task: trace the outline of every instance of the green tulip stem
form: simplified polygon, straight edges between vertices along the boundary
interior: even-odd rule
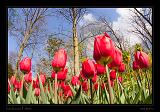
[[[149,79],[147,75],[148,75],[146,71],[145,72],[146,74],[145,75],[147,80],[149,92],[149,96],[151,94],[150,83],[149,84]]]
[[[55,75],[55,104],[57,104],[57,72]]]
[[[93,100],[92,87],[92,79],[90,79],[90,88],[91,100],[91,104],[93,104]]]
[[[106,70],[108,82],[109,92],[110,100],[110,104],[113,104],[113,94],[111,85],[110,81],[110,77],[108,71],[108,66],[106,64]]]

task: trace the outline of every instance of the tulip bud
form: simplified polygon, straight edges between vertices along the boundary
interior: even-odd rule
[[[52,61],[52,66],[56,73],[62,68],[64,68],[66,64],[67,56],[66,51],[63,49],[61,49],[56,52]]]
[[[35,88],[35,95],[38,97],[40,94],[40,89],[39,88]]]
[[[106,68],[102,65],[100,64],[96,64],[97,75],[101,75],[106,73]]]
[[[22,59],[22,61],[20,61],[19,65],[20,63],[20,70],[24,73],[29,73],[31,70],[31,59],[28,57],[24,57],[26,58]]]
[[[113,69],[110,73],[110,80],[115,80],[116,78],[116,71],[114,70]]]
[[[141,69],[146,68],[150,67],[149,66],[149,57],[148,56],[145,52],[141,51],[137,51],[137,53],[136,51],[134,55],[135,59],[135,60],[138,64]]]
[[[118,79],[121,84],[123,79],[122,78],[122,77],[119,76]]]
[[[107,64],[111,62],[112,60],[112,58],[114,54],[114,48],[115,50],[114,44],[110,37],[109,37],[107,33],[102,34],[104,35],[99,35],[95,37],[94,46],[94,51],[93,56],[95,61],[100,64]]]
[[[19,92],[20,90],[21,89],[23,85],[23,81],[22,80],[20,81],[15,81],[14,85],[15,89],[17,89]]]
[[[121,63],[118,69],[118,72],[124,72],[125,70],[125,64],[123,63]]]
[[[27,75],[26,73],[24,78],[26,82],[30,82],[31,84],[32,80],[32,72],[30,71]]]
[[[66,98],[74,96],[73,95],[73,94],[69,85],[65,85],[63,89],[64,93],[64,97]]]
[[[80,84],[79,77],[77,76],[73,76],[71,80],[71,84],[75,86]]]
[[[101,85],[101,89],[104,90],[105,89],[106,83],[102,83]]]
[[[133,70],[135,70],[139,69],[139,66],[137,61],[135,61],[137,60],[133,61]]]
[[[10,86],[8,82],[8,94],[10,91]]]
[[[94,76],[96,72],[95,66],[93,62],[94,61],[92,61],[88,59],[82,63],[82,72],[85,76],[86,77],[89,79],[92,79]]]
[[[112,88],[114,85],[114,81],[112,80],[110,80],[111,86]]]
[[[95,83],[94,86],[94,88],[97,92],[98,88],[98,83]]]
[[[97,80],[97,76],[96,73],[92,79],[92,81],[94,84]]]
[[[15,75],[14,77],[13,75],[10,80],[10,84],[14,85],[13,84],[15,83],[16,79]]]
[[[108,63],[108,67],[112,69],[116,69],[121,65],[122,61],[122,53],[119,49],[115,49],[115,52],[113,57],[113,61],[109,64]]]
[[[64,81],[66,78],[66,76],[68,71],[67,67],[66,70],[64,67],[62,70],[57,73],[57,79],[60,80]],[[51,76],[54,80],[56,73],[55,71],[54,71],[52,71],[52,74]]]
[[[86,92],[88,91],[89,87],[88,86],[88,82],[86,81],[84,82],[82,82],[82,90]]]

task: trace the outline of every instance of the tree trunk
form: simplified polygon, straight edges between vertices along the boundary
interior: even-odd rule
[[[76,28],[76,22],[77,24],[76,15],[76,8],[72,8],[73,18],[73,29],[72,27],[73,33],[73,39],[74,53],[74,75],[75,75],[79,76],[79,57],[78,44],[78,40]]]
[[[25,46],[26,45],[28,41],[30,36],[29,37],[29,33],[25,33],[24,40],[21,45],[18,53],[18,58],[16,64],[15,75],[13,76],[17,76],[18,72],[19,63],[21,59]]]

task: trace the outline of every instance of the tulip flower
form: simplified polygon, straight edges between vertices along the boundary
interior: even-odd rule
[[[92,79],[94,76],[96,72],[95,66],[93,62],[94,61],[92,61],[88,59],[86,60],[82,63],[82,72],[85,76],[86,77],[89,79]]]
[[[150,67],[149,66],[149,57],[145,52],[141,51],[137,51],[134,55],[135,59],[138,63],[138,64],[141,69],[146,68]]]
[[[137,61],[133,61],[133,70],[135,70],[139,69],[139,66]]]
[[[69,85],[65,85],[63,89],[65,98],[72,97],[73,95],[73,94]]]
[[[104,35],[99,35],[95,37],[94,46],[94,50],[93,57],[96,62],[100,64],[107,64],[111,62],[112,60],[112,58],[114,54],[114,48],[115,50],[114,44],[110,37],[109,37],[107,33],[102,34]]]
[[[80,72],[80,75],[79,75],[82,80],[84,81],[88,80],[87,79],[83,73],[82,74],[82,69]]]
[[[61,49],[56,52],[52,61],[52,66],[56,73],[62,68],[64,68],[66,64],[67,56],[66,51],[63,49]]]
[[[118,69],[118,72],[124,72],[125,70],[125,64],[123,63],[121,63]]]
[[[68,71],[67,67],[66,70],[64,67],[62,70],[57,73],[57,79],[60,80],[64,81],[66,78],[66,76]],[[56,72],[52,71],[52,74],[51,76],[54,80]]]
[[[96,65],[97,75],[101,75],[106,73],[106,68],[102,65],[97,63]]]
[[[33,88],[38,88],[39,87],[39,83],[37,79],[34,79],[33,82]]]
[[[110,80],[111,86],[112,88],[114,85],[114,81],[112,80]]]
[[[98,88],[98,83],[95,83],[94,86],[94,88],[97,92]]]
[[[34,80],[33,78],[33,86],[34,88],[38,88],[39,87],[39,83],[38,76],[36,76]],[[39,76],[41,80],[43,86],[45,84],[46,80],[46,75],[44,74],[40,74]]]
[[[46,80],[46,75],[45,74],[42,74],[39,76],[40,78],[43,86],[45,84]]]
[[[80,81],[78,76],[73,76],[71,80],[71,84],[75,86],[80,84]]]
[[[92,79],[92,81],[94,84],[97,80],[97,76],[96,73]]]
[[[123,80],[122,77],[119,76],[118,79],[121,84]]]
[[[102,83],[101,85],[101,89],[104,90],[105,89],[106,83]]]
[[[118,49],[116,47],[115,52],[113,57],[113,61],[109,64],[108,65],[109,68],[112,69],[116,69],[121,65],[122,61],[122,52]]]
[[[114,70],[113,69],[110,73],[110,80],[115,80],[116,78],[116,71]]]
[[[19,64],[20,66],[20,70],[24,73],[29,73],[31,70],[31,59],[28,57],[26,57],[22,59]]]
[[[37,98],[40,94],[40,89],[39,88],[35,88],[35,93],[34,93],[36,97],[37,95]]]
[[[32,80],[32,72],[30,71],[27,75],[26,73],[24,78],[26,82],[30,82],[31,84]]]
[[[10,86],[8,82],[8,94],[10,91]]]
[[[15,75],[14,77],[13,75],[10,80],[10,84],[14,85],[13,84],[15,83],[16,79]]]
[[[20,90],[21,89],[23,85],[23,81],[22,80],[20,81],[15,81],[14,85],[15,89],[17,89],[19,92]]]
[[[86,81],[84,82],[82,82],[82,90],[86,92],[88,91],[89,87],[88,86],[88,82]]]
[[[63,92],[61,90],[58,95],[61,97],[63,96]]]
[[[59,88],[60,86],[63,90],[65,87],[66,86],[64,81],[63,81],[59,83]]]

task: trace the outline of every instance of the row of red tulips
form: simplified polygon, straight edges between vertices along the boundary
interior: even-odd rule
[[[91,95],[92,98],[92,82],[94,85],[95,92],[98,88],[98,82],[97,77],[100,77],[106,74],[107,74],[107,83],[100,80],[100,84],[103,91],[105,86],[109,92],[110,98],[110,100],[112,100],[112,96],[111,89],[114,85],[114,81],[116,78],[116,72],[117,72],[121,73],[125,71],[125,65],[123,62],[122,51],[115,47],[114,43],[107,33],[102,34],[104,35],[99,35],[95,37],[94,45],[94,49],[93,56],[94,60],[86,59],[82,64],[82,69],[79,75],[80,76],[73,76],[71,80],[71,84],[74,86],[81,85],[83,90],[84,91],[88,91],[90,85]],[[52,75],[51,73],[51,78],[55,80],[55,96],[57,96],[57,92],[58,90],[58,94],[62,96],[62,95],[66,98],[74,96],[70,87],[65,81],[68,70],[66,67],[67,55],[66,51],[63,49],[59,49],[55,54],[51,63],[53,68]],[[15,76],[11,76],[13,77],[8,81],[8,92],[10,92],[10,86],[13,85],[14,87],[14,91],[20,91],[24,83],[27,91],[29,89],[28,88],[27,84],[32,83],[33,87],[35,90],[35,96],[39,96],[40,94],[40,88],[38,76],[37,76],[33,79],[32,80],[31,64],[31,60],[29,57],[25,57],[19,64],[20,69],[24,74],[24,76],[25,84],[22,79],[18,81]],[[145,69],[150,67],[149,58],[147,54],[145,52],[141,51],[137,51],[134,55],[135,60],[133,63],[133,70],[141,69]],[[44,74],[40,74],[40,78],[43,86],[45,85],[46,81],[46,75]],[[121,84],[123,80],[122,76],[119,76],[118,79]],[[110,69],[110,73],[108,75],[108,68]],[[89,83],[88,85],[88,80],[90,80],[90,84]],[[61,90],[57,89],[61,87]],[[47,89],[50,90],[50,88]]]

